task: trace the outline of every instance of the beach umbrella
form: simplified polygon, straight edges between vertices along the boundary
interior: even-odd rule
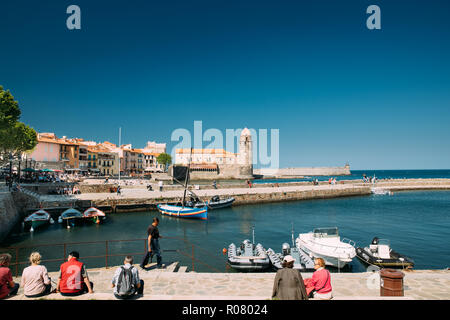
[[[46,172],[54,172],[52,171],[54,170],[50,169],[44,168],[46,169],[42,169],[39,171]]]
[[[36,170],[32,168],[26,168],[21,171],[25,172],[35,172]]]

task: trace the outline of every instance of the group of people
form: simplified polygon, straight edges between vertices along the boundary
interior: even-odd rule
[[[328,181],[329,184],[334,185],[336,184],[336,178],[332,178],[330,177]]]
[[[14,283],[9,265],[11,260],[11,254],[0,254],[0,300],[17,294],[19,287],[22,287],[26,297],[31,298],[43,297],[52,293],[59,293],[63,296],[78,296],[87,293],[94,293],[93,289],[94,285],[89,279],[85,265],[79,259],[79,253],[73,250],[69,255],[67,261],[60,266],[59,276],[55,287],[52,287],[52,280],[49,276],[46,267],[41,264],[41,256],[38,252],[34,252],[29,256],[30,265],[23,270],[20,284]],[[121,299],[127,299],[137,295],[143,295],[144,281],[139,278],[139,272],[133,265],[133,256],[126,256],[122,267],[117,268],[111,282],[111,287],[116,298]]]
[[[283,268],[277,271],[274,282],[272,296],[273,299],[286,300],[307,300],[311,298],[326,300],[332,299],[331,273],[325,269],[325,261],[321,258],[316,258],[314,261],[314,267],[315,271],[311,278],[303,279],[301,273],[297,270],[293,268],[295,260],[292,256],[288,255],[283,258]]]
[[[56,286],[52,289],[52,281],[48,274],[46,267],[41,265],[41,256],[38,252],[34,252],[29,256],[30,265],[23,270],[21,281],[20,285],[14,282],[9,267],[11,259],[11,254],[0,254],[0,300],[17,294],[19,287],[23,287],[24,295],[30,298],[41,297],[53,293],[59,293],[64,296],[76,296],[88,293],[93,293],[94,284],[90,280],[84,263],[79,260],[80,256],[77,251],[71,251],[68,256],[67,261],[61,264]],[[306,300],[310,298],[325,299],[332,299],[331,273],[325,269],[325,261],[321,258],[315,258],[314,263],[315,271],[311,278],[303,279],[301,273],[293,268],[295,260],[292,256],[288,255],[283,258],[283,268],[277,271],[273,286],[272,298],[282,300]],[[128,299],[132,297],[143,295],[144,281],[139,278],[139,270],[133,266],[133,257],[128,255],[124,260],[123,265],[115,270],[111,283],[114,295],[118,299]],[[139,267],[145,270],[148,263],[156,255],[158,268],[164,268],[160,251],[159,239],[162,238],[158,230],[159,219],[155,216],[152,223],[148,228],[148,249]]]
[[[377,177],[376,179],[375,175],[372,177],[367,177],[366,174],[363,174],[363,182],[366,183],[374,183],[377,181]]]

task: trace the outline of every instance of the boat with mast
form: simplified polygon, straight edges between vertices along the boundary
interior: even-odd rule
[[[192,147],[189,162],[186,168],[186,173],[185,177],[183,197],[181,204],[182,205],[159,204],[157,206],[158,211],[162,214],[182,218],[193,218],[198,219],[207,220],[208,216],[208,207],[205,203],[200,207],[193,206],[191,207],[187,205],[186,198],[186,194],[188,190],[189,174],[191,161],[192,151]],[[196,198],[200,198],[191,190],[189,190],[190,194],[196,196]],[[173,179],[177,182],[181,184],[177,179]]]

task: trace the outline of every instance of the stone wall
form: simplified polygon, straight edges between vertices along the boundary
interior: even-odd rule
[[[342,167],[314,167],[292,168],[266,169],[255,169],[254,172],[255,175],[271,176],[275,177],[298,176],[334,176],[349,175],[351,174],[349,165]]]
[[[17,209],[15,205],[13,195],[9,192],[0,192],[0,242],[4,240],[8,234],[15,224],[19,221],[20,217],[19,211]]]

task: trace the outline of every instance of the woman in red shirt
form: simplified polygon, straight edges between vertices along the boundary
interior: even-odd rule
[[[329,271],[325,269],[325,261],[321,258],[317,258],[313,261],[315,262],[314,269],[316,270],[313,274],[312,278],[309,278],[304,280],[306,288],[308,294],[312,292],[314,298],[323,299],[327,300],[332,299],[331,275]]]
[[[11,259],[11,255],[6,253],[7,254],[0,254],[0,299],[3,299],[13,295],[16,295],[19,288],[19,284],[13,282],[11,271],[9,268],[9,266]]]

